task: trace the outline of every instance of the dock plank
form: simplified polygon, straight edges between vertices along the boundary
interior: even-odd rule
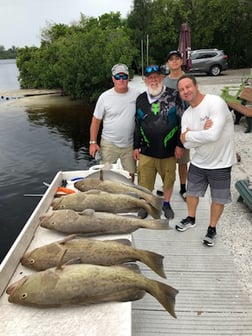
[[[138,230],[132,235],[136,247],[154,251],[164,256],[164,268],[168,279],[163,279],[159,277],[145,265],[139,263],[141,270],[145,276],[168,284],[179,290],[176,300],[175,310],[178,318],[174,320],[151,295],[146,294],[144,298],[132,303],[132,335],[137,336],[165,335],[174,336],[212,336],[233,336],[252,335],[252,303],[246,293],[241,287],[239,281],[239,276],[236,271],[231,253],[224,245],[221,236],[217,236],[216,244],[212,249],[202,245],[201,240],[205,235],[208,224],[210,199],[208,195],[200,201],[197,216],[197,226],[185,232],[178,232],[174,229],[176,224],[187,215],[186,205],[180,198],[178,194],[178,184],[175,184],[172,205],[176,216],[170,223],[172,230],[164,231]]]

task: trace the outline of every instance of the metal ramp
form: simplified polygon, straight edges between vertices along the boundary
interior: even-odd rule
[[[165,231],[141,230],[136,231],[133,236],[136,247],[154,251],[165,256],[164,261],[165,272],[167,276],[166,280],[158,277],[144,265],[140,264],[143,274],[150,278],[165,282],[179,290],[176,300],[175,310],[178,318],[174,320],[151,295],[146,294],[144,298],[133,303],[132,318],[132,335],[136,336],[161,335],[177,336],[181,335],[186,336],[207,336],[212,335],[217,336],[228,335],[233,336],[252,335],[252,303],[244,290],[240,287],[238,278],[230,251],[224,246],[221,236],[217,237],[215,246],[211,248],[202,245],[201,241],[207,230],[209,214],[209,197],[200,200],[197,217],[197,227],[184,232],[178,232],[174,230]],[[178,186],[175,184],[172,200],[172,205],[176,217],[169,223],[173,229],[175,224],[187,215],[186,205],[178,194]]]

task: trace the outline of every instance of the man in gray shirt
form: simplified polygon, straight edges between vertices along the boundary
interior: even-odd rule
[[[133,138],[135,123],[135,117],[136,99],[140,92],[132,88],[128,87],[129,77],[129,72],[128,67],[124,64],[120,63],[113,66],[111,70],[114,87],[102,93],[97,101],[90,127],[90,143],[89,151],[90,155],[94,157],[97,151],[101,151],[102,163],[116,163],[117,159],[120,159],[123,169],[128,170],[133,182],[136,169],[136,163],[133,157]],[[100,147],[97,143],[98,132],[102,121],[103,121],[103,124]]]

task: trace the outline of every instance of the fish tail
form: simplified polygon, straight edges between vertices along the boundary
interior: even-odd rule
[[[161,209],[157,209],[155,208],[151,205],[146,202],[145,202],[144,206],[143,206],[148,213],[154,218],[156,219],[160,219],[162,211]]]
[[[147,219],[143,221],[142,226],[147,229],[160,230],[169,230],[172,228],[169,225],[169,219]]]
[[[155,280],[151,280],[151,285],[148,291],[151,295],[155,297],[159,302],[166,310],[172,317],[177,318],[175,311],[175,298],[179,291],[176,289],[168,285]]]
[[[164,256],[161,255],[151,251],[141,250],[141,257],[140,261],[144,263],[148,266],[155,272],[159,275],[164,278],[166,278],[166,276],[163,267],[163,262]]]
[[[146,202],[148,203],[154,208],[160,211],[161,211],[163,202],[162,198],[156,196],[152,194],[146,194],[145,197]]]

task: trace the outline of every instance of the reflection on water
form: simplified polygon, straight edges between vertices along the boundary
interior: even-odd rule
[[[0,260],[2,260],[19,233],[41,197],[24,197],[24,194],[43,194],[46,188],[43,182],[50,183],[59,170],[69,170],[88,169],[93,162],[88,153],[89,127],[92,114],[92,107],[87,106],[81,101],[69,101],[66,105],[66,97],[60,97],[58,104],[50,104],[50,98],[47,104],[33,106],[28,108],[13,106],[8,108],[4,102],[0,106],[0,201],[1,222],[0,229]]]

